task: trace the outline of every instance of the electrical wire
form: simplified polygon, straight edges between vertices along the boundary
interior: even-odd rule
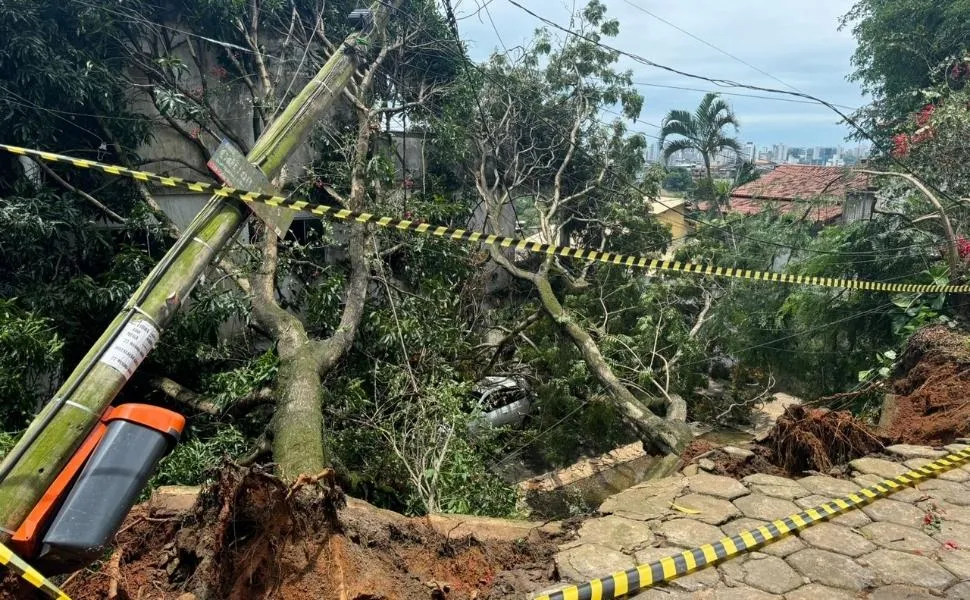
[[[609,45],[566,27],[533,11],[514,0],[505,0],[541,22],[562,32],[596,45],[604,49],[627,57],[643,65],[662,70],[690,79],[705,81],[721,87],[743,88],[775,94],[787,95],[810,100],[825,106],[834,112],[861,135],[870,141],[877,148],[886,153],[892,162],[920,181],[944,199],[954,205],[961,206],[963,205],[933,184],[925,181],[907,165],[894,156],[887,148],[850,116],[844,113],[833,104],[825,100],[803,92],[783,90],[742,83],[731,80],[705,76],[689,72],[653,61],[640,55]]]
[[[772,74],[703,39],[666,19],[629,0],[623,0],[626,4],[675,29],[697,41],[742,64],[768,77],[797,92],[802,92],[799,89],[784,81]]]

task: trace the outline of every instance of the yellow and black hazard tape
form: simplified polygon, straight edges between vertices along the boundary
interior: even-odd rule
[[[918,483],[970,461],[970,447],[895,477],[861,489],[856,492],[759,527],[743,531],[735,535],[645,564],[576,586],[538,596],[533,600],[608,600],[636,592],[660,583],[669,581],[760,547],[818,523],[868,504],[877,499],[888,496],[904,488]]]
[[[6,546],[0,543],[0,565],[4,565],[10,568],[17,573],[25,580],[35,587],[41,590],[56,600],[71,600],[69,596],[42,575],[35,569],[21,559]]]
[[[553,255],[594,262],[663,271],[834,288],[906,293],[945,293],[970,294],[970,285],[952,285],[942,286],[919,284],[882,282],[854,279],[809,276],[655,259],[643,256],[627,255],[578,247],[560,246],[457,228],[453,228],[353,211],[296,199],[161,175],[64,155],[0,144],[0,150],[82,168],[98,170],[111,175],[128,177],[137,180],[249,202],[288,208],[297,211],[306,211],[324,218],[361,223],[372,223],[383,228],[411,231],[474,244],[493,245],[545,255]]]

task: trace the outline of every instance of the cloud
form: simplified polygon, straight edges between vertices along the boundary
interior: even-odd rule
[[[697,0],[675,3],[664,0],[604,0],[610,16],[620,20],[620,35],[607,43],[651,60],[693,73],[770,88],[795,89],[853,108],[867,102],[857,84],[846,81],[856,44],[849,31],[838,31],[840,17],[852,7],[850,0],[747,0],[743,3],[718,0]],[[741,138],[763,145],[781,142],[791,145],[836,145],[850,132],[836,114],[820,106],[754,98],[727,96],[742,122]],[[462,0],[456,4],[459,26],[474,58],[483,59],[493,51],[526,44],[541,23],[505,0]],[[641,86],[646,102],[641,119],[658,124],[670,108],[695,108],[704,92]],[[636,82],[703,89],[716,89],[713,84],[685,78],[643,65],[624,57],[619,67],[632,70]],[[564,3],[557,0],[518,0],[533,11],[563,25],[568,25],[572,2]],[[645,9],[734,56],[728,56],[638,9]],[[757,95],[771,95],[743,89],[727,89],[723,91]],[[635,126],[649,133],[657,130],[638,122]],[[487,10],[480,9],[487,2]]]

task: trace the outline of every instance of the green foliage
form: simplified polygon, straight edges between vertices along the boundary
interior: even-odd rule
[[[684,110],[671,110],[663,120],[660,135],[660,142],[663,147],[663,156],[666,161],[677,152],[690,149],[695,150],[701,154],[704,160],[708,176],[708,184],[713,186],[710,168],[711,161],[715,155],[726,149],[740,150],[740,145],[736,138],[728,137],[724,132],[725,127],[733,126],[737,130],[739,123],[730,106],[717,93],[707,93],[694,113]],[[703,197],[710,198],[712,190],[708,189]]]
[[[675,168],[670,169],[663,182],[663,189],[675,192],[687,192],[691,190],[693,186],[693,179],[687,168]]]
[[[970,37],[970,3],[966,0],[901,0],[890,2],[882,0],[859,0],[843,18],[842,28],[850,28],[858,44],[852,61],[855,68],[851,78],[861,83],[864,90],[875,100],[856,115],[868,130],[877,132],[885,142],[896,127],[925,103],[917,92],[942,79],[946,59],[956,56],[967,49],[967,41]]]
[[[55,379],[60,361],[63,341],[53,329],[51,321],[24,310],[17,305],[16,299],[0,299],[0,423],[5,430],[20,428],[26,425],[29,417],[46,398],[49,385],[44,385],[44,378]]]
[[[180,442],[169,455],[163,458],[147,489],[150,489],[163,485],[199,485],[210,482],[213,473],[225,459],[237,459],[245,453],[250,443],[241,431],[230,425],[200,425],[193,422],[189,425]]]

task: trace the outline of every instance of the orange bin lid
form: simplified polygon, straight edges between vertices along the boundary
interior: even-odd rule
[[[184,429],[186,421],[182,415],[160,407],[142,404],[131,403],[109,408],[99,422],[73,455],[57,477],[11,538],[11,545],[24,556],[31,557],[36,555],[40,540],[50,520],[55,514],[64,498],[72,486],[75,479],[103,437],[110,421],[121,420],[138,424],[158,431],[173,438],[173,442],[177,441]]]
[[[177,441],[184,429],[186,421],[184,416],[169,410],[156,406],[133,403],[119,405],[111,409],[102,420],[106,424],[115,420],[122,420],[142,425],[150,428],[172,437]]]

